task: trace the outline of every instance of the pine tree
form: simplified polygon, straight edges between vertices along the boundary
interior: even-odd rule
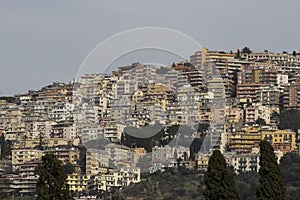
[[[274,153],[274,149],[273,148],[269,142],[264,140],[260,142],[260,162],[259,177],[260,175],[259,181],[259,185],[257,191],[257,199],[260,200],[265,200],[269,199],[276,200],[284,200],[289,199],[286,190],[281,174],[281,170]]]
[[[205,175],[204,180],[206,187],[204,191],[205,199],[210,200],[236,200],[240,199],[239,195],[235,186],[233,175],[229,173],[226,162],[223,156],[219,150],[214,150],[209,160],[208,169]]]
[[[68,187],[67,187],[66,183],[66,179],[67,177],[64,171],[64,169],[59,160],[53,155],[48,155],[42,156],[42,159],[43,163],[36,168],[36,172],[39,176],[39,178],[36,187],[36,191],[38,196],[37,199],[40,200],[59,200],[61,199],[68,200],[72,199],[69,193]]]

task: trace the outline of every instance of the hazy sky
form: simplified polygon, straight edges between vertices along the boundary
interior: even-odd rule
[[[61,0],[35,1],[30,0],[10,1],[0,0],[0,95],[8,95],[25,92],[29,89],[37,89],[54,81],[63,81],[68,82],[74,78],[79,67],[87,54],[98,44],[112,35],[125,30],[139,27],[152,26],[170,28],[187,34],[204,46],[214,50],[235,50],[244,46],[249,46],[252,50],[261,51],[267,49],[271,51],[300,51],[300,39],[299,34],[300,24],[299,15],[300,1],[296,0],[284,1],[275,0],[263,1],[220,0],[206,1],[195,0],[191,1],[176,0],[150,1],[136,0],[105,1],[97,0],[93,1],[85,0],[78,1],[74,0],[65,1]]]

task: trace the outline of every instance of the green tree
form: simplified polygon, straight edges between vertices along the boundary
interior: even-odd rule
[[[287,153],[281,158],[280,163],[282,171],[282,176],[285,182],[287,189],[287,191],[291,198],[297,200],[295,199],[299,199],[300,191],[300,155],[296,153]]]
[[[238,49],[235,56],[236,59],[240,59],[241,58],[240,53],[240,49]]]
[[[69,192],[66,182],[67,175],[65,174],[64,169],[61,163],[54,155],[49,154],[42,157],[42,159],[43,163],[36,168],[36,174],[40,176],[39,177],[36,187],[37,197],[38,200],[59,200],[63,199],[68,200],[72,199]]]
[[[266,125],[266,121],[262,118],[258,117],[260,118],[257,118],[256,122],[255,120],[256,124],[257,124],[261,126],[264,125]]]
[[[11,155],[11,148],[12,144],[11,141],[7,140],[6,141],[3,133],[0,137],[0,159],[5,158],[9,158]]]
[[[295,56],[297,55],[296,51],[293,51],[292,55]]]
[[[204,180],[206,187],[204,191],[205,199],[210,200],[214,199],[219,200],[231,200],[240,199],[239,195],[235,186],[233,175],[229,173],[226,162],[223,156],[219,150],[214,150],[209,160],[208,167],[208,169],[205,175]]]
[[[2,96],[1,98],[0,96],[0,100],[4,100],[8,103],[17,103],[17,101],[15,97],[9,96]]]
[[[80,157],[79,164],[81,169],[81,173],[85,173],[86,171],[86,158],[87,148],[84,146],[79,146],[80,150]]]
[[[209,124],[205,123],[199,123],[198,126],[194,127],[197,128],[197,132],[202,134],[206,134],[205,133],[208,129],[209,128]]]
[[[248,54],[252,53],[251,49],[248,47],[244,47],[242,50],[243,55],[244,54]]]
[[[264,140],[260,142],[260,155],[259,184],[257,191],[257,199],[260,200],[265,200],[269,199],[276,200],[282,200],[289,199],[288,195],[287,194],[285,185],[281,176],[281,170],[277,162],[277,160],[274,153],[274,149],[273,148],[269,142]]]
[[[242,172],[235,176],[235,182],[238,189],[240,195],[243,200],[252,200],[256,198],[256,192],[258,184],[259,177],[257,172]]]
[[[63,166],[65,174],[66,173],[67,174],[71,174],[75,172],[75,168],[74,165],[73,165],[69,162],[67,163]]]
[[[278,128],[281,129],[291,129],[295,132],[297,132],[300,127],[300,122],[299,124],[300,118],[300,111],[298,110],[283,110],[280,112],[279,119],[279,123]]]

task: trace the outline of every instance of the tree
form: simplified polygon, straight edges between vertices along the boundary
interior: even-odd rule
[[[226,162],[223,156],[219,150],[214,150],[209,160],[208,167],[207,171],[205,175],[204,180],[206,187],[204,191],[205,199],[209,200],[214,199],[231,200],[240,199],[239,195],[235,186],[233,175],[229,173]]]
[[[67,163],[63,166],[65,174],[66,173],[67,174],[71,174],[75,172],[75,168],[74,165],[73,165],[69,162]]]
[[[258,117],[260,118],[257,118],[256,122],[255,120],[256,124],[257,124],[261,126],[264,125],[266,125],[266,121],[262,118]]]
[[[285,182],[287,189],[287,191],[291,198],[297,200],[295,199],[299,199],[300,191],[300,155],[296,153],[287,153],[281,158],[280,163],[282,171],[282,176]]]
[[[236,97],[237,95],[237,89],[238,79],[238,75],[239,69],[238,71],[237,69],[233,71],[233,78],[232,76],[233,84],[233,90],[231,96],[232,97]]]
[[[298,110],[283,110],[280,112],[279,119],[279,123],[278,128],[281,129],[291,129],[295,132],[297,132],[300,127],[300,122],[299,124],[300,118],[300,111]]]
[[[241,58],[240,55],[240,50],[238,49],[235,56],[236,59],[240,59]]]
[[[243,55],[244,54],[248,54],[252,53],[251,49],[248,47],[244,47],[242,50]]]
[[[11,155],[11,150],[12,142],[9,140],[5,140],[4,134],[3,134],[1,135],[0,136],[0,159],[3,158],[9,158]]]
[[[296,51],[293,51],[292,55],[295,56],[297,55]]]
[[[8,103],[17,103],[17,101],[15,97],[11,96],[2,96],[1,98],[0,96],[0,100],[4,100]]]
[[[197,128],[197,132],[202,134],[202,135],[208,130],[209,126],[209,124],[205,123],[199,123],[197,127],[195,128]]]
[[[273,147],[271,145],[268,141],[264,140],[260,142],[260,160],[259,165],[260,163],[259,176],[259,185],[257,191],[257,199],[260,200],[272,199],[275,200],[282,200],[289,199],[288,195],[287,194],[285,185],[281,176],[281,170],[277,162],[277,160],[275,156]]]
[[[86,160],[87,148],[84,146],[79,146],[80,150],[80,157],[79,164],[81,169],[81,173],[85,173],[86,171]]]
[[[193,170],[183,167],[178,167],[176,168],[168,168],[163,171],[157,171],[153,173],[142,174],[143,181],[139,183],[135,184],[131,184],[121,190],[122,195],[128,199],[143,199],[147,200],[176,199],[188,200],[187,199],[199,200],[203,199],[203,177],[201,173],[197,170]]]
[[[278,112],[274,111],[273,111],[270,117],[270,120],[271,122],[276,124],[277,126],[279,124],[279,120],[280,116]]]
[[[254,172],[242,172],[235,176],[235,181],[237,188],[238,186],[239,193],[242,199],[245,200],[251,200],[255,199],[256,195],[255,196],[256,192],[259,178],[257,173],[256,171]]]
[[[40,176],[39,177],[36,187],[37,197],[38,200],[58,200],[62,199],[69,200],[73,198],[70,196],[68,188],[66,183],[66,179],[67,177],[64,171],[64,169],[60,162],[54,155],[49,154],[42,157],[42,159],[43,163],[36,168],[36,174]]]

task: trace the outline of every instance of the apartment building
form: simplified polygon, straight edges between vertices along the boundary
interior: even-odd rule
[[[274,149],[274,150],[284,152],[284,153],[296,151],[296,133],[290,130],[262,130],[261,132],[261,136],[262,140],[266,140],[270,142],[272,145]]]
[[[260,102],[262,105],[272,107],[279,107],[281,102],[281,96],[283,93],[283,87],[279,86],[269,85],[267,86],[262,86],[260,90],[257,91],[257,98],[256,102]]]
[[[19,166],[24,164],[32,161],[41,159],[41,158],[44,154],[45,153],[41,150],[35,149],[26,149],[22,148],[24,149],[13,149],[12,152],[12,167],[13,171],[15,171],[21,167]]]
[[[66,183],[68,186],[71,193],[76,193],[74,194],[87,190],[88,181],[91,179],[90,175],[84,175],[78,174],[74,173],[76,174],[68,174],[67,177]]]
[[[212,154],[206,154],[200,153],[197,160],[197,170],[204,172],[207,170],[209,159],[211,155]]]
[[[251,153],[243,153],[241,154],[232,154],[226,155],[228,161],[228,165],[233,167],[235,173],[238,174],[244,172],[258,172],[259,168],[259,154]]]
[[[0,126],[3,130],[6,139],[11,140],[16,140],[23,137],[26,133],[26,129],[25,124],[23,118],[23,108],[18,106],[17,105],[13,103],[9,103],[4,100],[0,100]]]
[[[292,82],[294,83],[289,83],[289,84],[284,86],[283,103],[283,107],[286,109],[300,109],[300,82]]]
[[[95,149],[89,148],[87,153],[86,156],[86,174],[96,175],[100,173],[106,173],[110,164],[110,159],[111,159],[107,152],[105,150]]]
[[[258,148],[261,138],[260,129],[258,125],[254,125],[248,126],[250,125],[245,125],[242,130],[237,131],[234,133],[229,134],[229,143],[228,147],[229,151],[244,153],[249,153],[251,152],[253,148]]]
[[[91,176],[91,178],[88,182],[88,189],[94,191],[110,191],[114,188],[120,188],[125,187],[131,184],[137,183],[141,181],[140,173],[140,169],[138,168],[119,168],[121,169],[110,170],[106,173],[101,174],[93,176]]]
[[[30,176],[26,176],[14,174],[8,174],[3,177],[10,182],[9,189],[9,193],[11,197],[20,197],[22,198],[28,196],[34,196],[36,193],[36,185],[38,178],[38,176],[34,175]]]
[[[130,150],[130,148],[125,146],[112,143],[106,145],[104,151],[105,149],[106,154],[110,157],[110,161],[109,166],[112,167],[122,167],[126,166],[128,167],[132,165],[132,153]]]
[[[237,84],[237,98],[238,98],[240,102],[250,102],[254,103],[257,102],[258,96],[258,94],[261,89],[262,84],[250,83],[248,84]]]
[[[55,147],[49,147],[45,148],[44,153],[47,154],[52,154],[56,156],[58,160],[60,160],[62,163],[64,165],[68,163],[70,163],[74,165],[77,165],[80,158],[80,152],[79,148],[75,147],[63,146],[59,146]]]

